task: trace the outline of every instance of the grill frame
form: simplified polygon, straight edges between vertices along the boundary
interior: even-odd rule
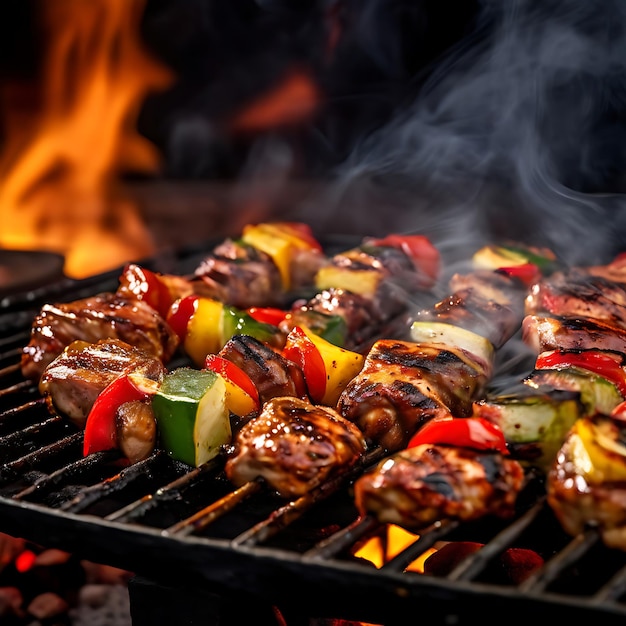
[[[143,466],[124,468],[119,479],[115,456],[104,452],[85,462],[71,447],[78,448],[83,435],[64,422],[52,448],[52,457],[73,459],[68,463],[63,461],[59,472],[41,470],[41,456],[18,448],[6,457],[7,437],[14,436],[0,430],[0,531],[50,547],[56,547],[92,561],[123,568],[165,587],[191,589],[201,598],[207,591],[245,596],[261,602],[275,604],[301,616],[349,619],[392,625],[406,623],[406,616],[427,610],[435,623],[468,623],[479,615],[485,624],[502,622],[502,612],[531,620],[538,612],[547,617],[598,617],[606,624],[622,623],[626,614],[626,555],[603,547],[593,529],[578,537],[568,538],[557,528],[546,505],[532,492],[514,519],[492,525],[493,521],[471,525],[438,523],[381,569],[347,557],[346,552],[377,529],[377,523],[350,515],[307,550],[301,551],[280,545],[283,536],[307,518],[313,519],[335,497],[349,496],[350,476],[335,490],[323,488],[320,500],[306,500],[301,516],[294,516],[298,503],[284,503],[285,519],[280,519],[281,505],[273,501],[264,523],[278,531],[267,541],[253,541],[263,536],[248,529],[228,538],[211,534],[213,524],[194,532],[190,514],[185,529],[172,531],[172,525],[154,526],[118,513],[94,514],[95,507],[103,502],[110,508],[117,481],[143,480],[145,472],[154,474],[149,462],[158,467],[160,451]],[[0,300],[0,372],[19,361],[19,348],[27,339],[32,318],[44,302],[63,299],[68,301],[116,288],[119,269],[84,280],[65,279],[40,289],[19,294]],[[545,553],[546,565],[534,577],[519,585],[497,584],[480,580],[493,558],[506,547],[517,544],[532,525],[547,526],[555,546]],[[459,537],[468,540],[481,538],[486,545],[443,578],[402,571],[405,566],[436,541]],[[33,386],[20,380],[19,372],[9,376],[19,389],[8,392],[0,380],[0,429],[6,426],[14,397],[33,403],[33,432],[60,426],[50,416]],[[584,570],[586,561],[601,562],[609,557],[612,575],[594,593],[564,589],[551,591],[554,580],[576,576],[576,569]],[[168,492],[166,479],[152,476],[156,484],[123,507],[156,513],[179,495],[176,485]],[[199,246],[145,262],[146,266],[163,271],[189,272],[206,246]],[[182,484],[205,472],[198,480],[221,481],[219,463],[199,471],[172,464],[175,475]],[[39,472],[37,486],[19,494],[24,470]],[[59,505],[35,501],[48,489]],[[87,482],[89,471],[103,469],[104,476]],[[68,506],[68,493],[78,498],[79,505]],[[234,511],[246,506],[247,497],[236,501]],[[19,441],[28,427],[13,430]],[[225,487],[224,495],[235,491]]]

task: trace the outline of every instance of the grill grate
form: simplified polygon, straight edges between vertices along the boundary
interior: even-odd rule
[[[376,451],[353,472],[291,502],[280,500],[260,480],[235,490],[224,475],[220,458],[194,470],[173,460],[160,450],[133,466],[121,467],[116,451],[82,457],[82,434],[63,418],[50,415],[35,386],[22,379],[19,367],[20,347],[26,343],[32,317],[40,305],[35,297],[8,303],[0,323],[0,530],[41,544],[74,552],[83,558],[123,568],[163,584],[244,592],[313,617],[332,617],[388,624],[406,623],[406,616],[427,608],[435,623],[468,623],[479,615],[485,623],[502,621],[500,610],[529,620],[539,611],[546,617],[601,617],[605,624],[622,622],[626,616],[626,554],[605,548],[593,530],[574,538],[566,537],[546,505],[540,480],[532,477],[520,500],[518,513],[513,520],[482,520],[473,523],[443,522],[433,525],[379,568],[355,556],[355,549],[373,537],[383,537],[385,527],[369,517],[359,517],[351,498],[350,485],[355,476],[376,461]],[[444,576],[425,575],[406,569],[413,561],[441,541],[471,541],[486,544]],[[532,549],[543,556],[546,565],[517,586],[494,575],[498,555],[511,546]],[[68,300],[113,288],[117,273],[86,284],[78,283],[64,293]]]

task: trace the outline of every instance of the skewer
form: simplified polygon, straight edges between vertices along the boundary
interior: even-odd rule
[[[211,504],[190,517],[177,523],[162,532],[165,534],[175,534],[185,536],[197,531],[201,530],[245,500],[261,490],[265,483],[261,478],[247,483]]]

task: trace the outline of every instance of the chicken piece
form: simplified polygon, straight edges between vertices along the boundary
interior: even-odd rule
[[[483,389],[488,379],[487,373],[462,352],[445,349],[441,345],[423,344],[397,340],[377,340],[369,352],[360,373],[350,381],[340,396],[337,407],[340,414],[356,424],[368,440],[390,451],[398,450],[406,446],[410,438],[420,426],[434,417],[451,414],[458,417],[466,417],[472,414],[472,401]]]
[[[402,450],[383,460],[372,470],[359,477],[354,484],[355,503],[362,514],[371,514],[383,523],[393,523],[410,530],[419,530],[437,521],[446,519],[473,520],[489,515],[507,517],[513,514],[516,501],[524,482],[523,468],[518,462],[497,452],[485,452],[461,447],[427,444],[421,444],[414,447]]]
[[[112,293],[103,293],[88,298],[66,303],[44,305],[33,322],[29,344],[22,349],[21,367],[24,377],[38,382],[48,365],[68,346],[75,340],[80,340],[90,343],[109,338],[121,340],[155,357],[165,364],[169,361],[179,345],[179,338],[158,313],[143,301]]]
[[[582,269],[574,268],[568,271],[558,272],[534,285],[527,296],[525,305],[526,313],[539,315],[548,313],[556,316],[585,317],[604,321],[611,325],[626,328],[626,285],[612,281],[602,276],[590,274]]]
[[[307,493],[324,482],[354,466],[358,462],[365,450],[365,442],[358,428],[329,407],[312,405],[307,401],[292,397],[275,397],[265,404],[260,415],[243,426],[236,436],[233,449],[225,465],[226,476],[237,486],[261,477],[283,497],[288,498],[300,496]]]
[[[159,359],[118,339],[105,339],[92,344],[78,339],[64,349],[62,353],[47,366],[39,383],[39,390],[44,397],[51,412],[66,416],[79,428],[84,428],[88,414],[94,402],[102,390],[117,378],[126,373],[135,372],[155,381],[160,381],[165,373],[165,367]]]
[[[302,370],[297,364],[285,358],[278,352],[262,342],[248,335],[234,335],[224,346],[220,351],[219,355],[238,365],[250,378],[255,385],[259,394],[259,398],[262,404],[277,396],[287,396],[306,397],[306,384]]]
[[[588,317],[526,315],[522,323],[522,338],[525,344],[538,354],[545,351],[563,349],[587,349],[610,350],[626,353],[626,329],[614,326],[604,321]]]

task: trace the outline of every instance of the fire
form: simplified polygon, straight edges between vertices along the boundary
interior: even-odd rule
[[[371,562],[378,568],[380,568],[417,540],[419,536],[393,524],[387,524],[384,529],[383,533],[370,538],[353,554],[360,558],[362,558]],[[406,571],[411,571],[420,573],[424,572],[424,561],[436,550],[432,549],[427,551],[412,562],[406,567]]]
[[[159,165],[159,153],[135,128],[141,103],[149,91],[165,88],[173,80],[170,71],[151,58],[141,41],[140,24],[145,2],[141,0],[44,0],[38,4],[43,40],[41,68],[35,84],[11,84],[4,88],[2,118],[5,140],[0,159],[0,247],[49,250],[65,255],[65,274],[78,278],[116,267],[127,261],[153,253],[153,241],[137,207],[124,197],[120,176],[124,172],[155,172]]]

